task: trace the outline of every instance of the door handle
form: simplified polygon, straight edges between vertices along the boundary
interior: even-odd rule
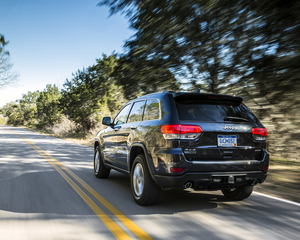
[[[136,128],[138,127],[134,126],[129,127],[133,130],[134,129],[138,129]]]

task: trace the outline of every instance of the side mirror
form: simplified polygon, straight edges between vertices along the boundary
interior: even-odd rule
[[[102,121],[102,124],[105,125],[110,126],[111,124],[111,118],[109,117],[104,117]]]

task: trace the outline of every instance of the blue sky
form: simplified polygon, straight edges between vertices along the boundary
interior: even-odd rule
[[[18,83],[14,86],[0,89],[0,107],[9,102],[19,99],[29,91],[43,90],[47,84],[55,84],[61,87],[67,78],[72,78],[72,73],[89,66],[95,63],[96,58],[101,58],[103,53],[110,55],[114,50],[118,53],[123,52],[123,44],[134,32],[129,28],[129,24],[125,16],[115,15],[108,18],[110,10],[106,7],[97,7],[98,0],[0,0],[0,32],[9,43],[6,48],[10,53],[11,59],[14,64],[13,70],[20,74]]]

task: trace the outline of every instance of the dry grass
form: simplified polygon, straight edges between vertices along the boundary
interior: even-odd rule
[[[100,130],[104,129],[103,125],[98,123],[95,128],[90,130],[87,134],[79,133],[77,132],[79,126],[73,121],[65,117],[64,117],[62,122],[53,126],[47,130],[54,136],[57,137],[83,145],[91,147],[94,147],[94,141],[95,137]]]
[[[77,139],[75,139],[77,138],[62,138],[64,139],[78,144],[87,146],[92,147],[94,147],[94,138]]]
[[[61,138],[71,137],[75,135],[76,135],[76,131],[78,128],[78,124],[76,124],[76,123],[65,116],[63,116],[61,123],[56,124],[53,126],[47,129],[53,136]]]
[[[66,117],[63,117],[62,122],[54,125],[54,126],[44,129],[37,129],[36,127],[18,126],[41,134],[42,134],[60,138],[73,142],[78,144],[87,146],[92,147],[94,146],[94,139],[96,135],[103,127],[102,125],[98,124],[95,129],[92,129],[88,134],[78,133],[78,124],[71,120]]]

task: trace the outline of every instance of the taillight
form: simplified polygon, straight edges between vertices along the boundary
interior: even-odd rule
[[[268,133],[267,134],[267,129],[265,128],[252,128],[252,134],[254,139],[257,140],[266,140],[267,135]]]
[[[201,134],[202,130],[199,126],[193,125],[182,125],[176,124],[174,125],[165,125],[161,126],[161,131],[165,139],[195,139]]]

